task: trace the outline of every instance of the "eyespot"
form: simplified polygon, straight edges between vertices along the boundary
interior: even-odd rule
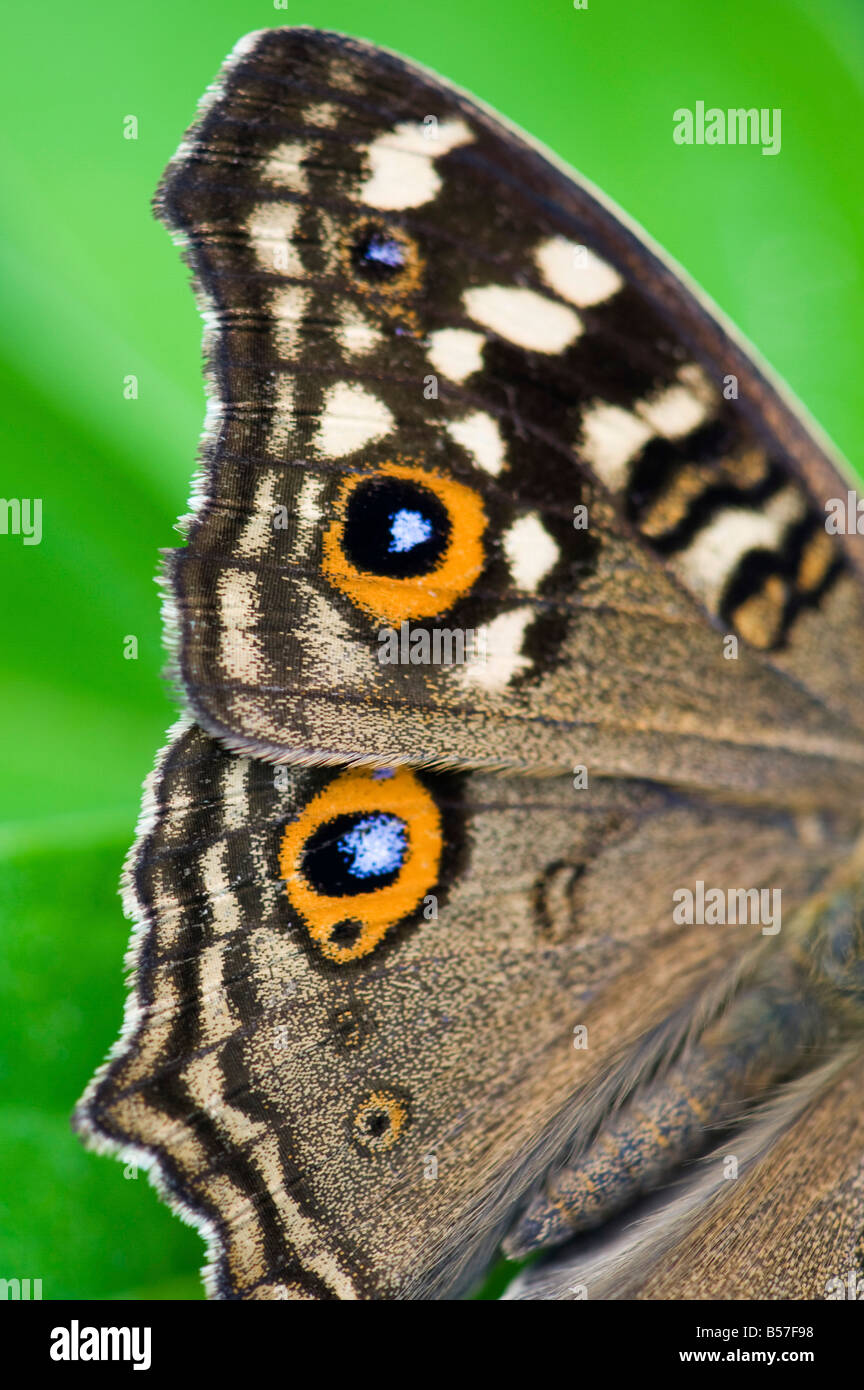
[[[454,480],[412,465],[386,464],[373,473],[348,478],[336,503],[336,518],[324,535],[322,568],[326,578],[375,620],[397,626],[403,620],[427,618],[447,611],[468,591],[483,568],[485,557],[483,542],[486,520],[481,497],[470,488]]]
[[[342,256],[344,269],[349,280],[355,287],[378,298],[380,306],[388,310],[396,307],[388,301],[400,301],[419,290],[422,277],[422,258],[416,242],[400,227],[391,227],[382,222],[365,219],[350,226],[343,247]],[[404,312],[404,305],[400,305],[400,312]]]
[[[413,772],[400,768],[384,781],[368,770],[351,770],[336,777],[308,803],[295,821],[285,828],[278,860],[287,895],[316,946],[327,959],[337,963],[357,960],[373,951],[390,931],[412,913],[437,881],[442,853],[441,814],[430,794]]]
[[[409,1120],[407,1102],[391,1092],[382,1090],[374,1092],[359,1104],[354,1113],[352,1127],[354,1139],[362,1148],[370,1152],[380,1152],[392,1148],[399,1140]]]

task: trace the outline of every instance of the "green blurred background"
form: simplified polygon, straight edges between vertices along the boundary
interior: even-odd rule
[[[207,84],[241,34],[277,23],[306,23],[360,35],[410,55],[480,96],[581,170],[629,212],[697,279],[783,376],[856,466],[864,416],[864,215],[864,4],[856,0],[592,0],[580,11],[568,0],[442,0],[427,4],[315,0],[278,10],[261,0],[154,0],[138,6],[83,0],[77,6],[9,9],[4,20],[2,93],[7,105],[2,184],[4,334],[0,355],[2,495],[43,498],[43,538],[39,547],[0,535],[3,598],[0,943],[0,1278],[42,1278],[44,1298],[200,1297],[201,1240],[160,1205],[144,1178],[126,1179],[117,1162],[85,1153],[69,1130],[70,1109],[120,1028],[127,929],[116,892],[122,858],[133,834],[141,784],[174,714],[160,676],[163,658],[155,573],[157,550],[177,541],[172,526],[184,507],[203,414],[199,321],[179,255],[149,212],[150,197]],[[782,152],[770,159],[754,147],[679,147],[672,142],[672,111],[701,99],[708,105],[782,108]],[[139,399],[123,398],[128,373],[139,377]],[[138,118],[138,141],[122,138],[127,115]],[[128,636],[138,638],[138,660],[123,659]]]

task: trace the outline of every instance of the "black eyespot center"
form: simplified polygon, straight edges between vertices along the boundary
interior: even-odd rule
[[[432,490],[408,479],[387,476],[372,478],[354,488],[348,499],[342,544],[347,557],[357,570],[386,577],[405,578],[424,575],[436,570],[447,550],[452,530],[451,519],[444,503]]]
[[[368,1116],[366,1122],[367,1132],[373,1137],[377,1138],[384,1134],[390,1127],[390,1116],[384,1111],[373,1111]]]
[[[396,881],[408,856],[408,827],[401,817],[382,811],[340,814],[318,826],[306,843],[301,860],[302,871],[309,884],[318,892],[328,896],[349,896],[371,892],[388,886]],[[362,927],[349,919],[335,925],[330,934],[331,941],[345,946],[355,944]]]

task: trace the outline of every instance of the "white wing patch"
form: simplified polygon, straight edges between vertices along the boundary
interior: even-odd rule
[[[558,560],[561,551],[536,514],[529,513],[516,520],[502,536],[502,543],[515,585],[523,590],[533,593]]]
[[[607,300],[621,288],[623,281],[617,271],[588,248],[561,237],[553,237],[541,243],[535,254],[537,265],[544,279],[551,289],[577,307],[589,307]]]
[[[309,153],[309,146],[300,143],[285,142],[275,148],[264,162],[262,172],[265,179],[274,185],[298,194],[307,194],[309,190],[307,173],[300,161]]]
[[[473,373],[483,368],[483,349],[487,340],[484,335],[467,329],[447,328],[431,333],[428,342],[428,357],[435,371],[446,378],[460,383]]]
[[[580,452],[611,491],[618,491],[626,485],[630,463],[652,436],[652,427],[628,410],[603,402],[599,402],[584,411],[582,419],[582,440]]]
[[[343,457],[388,434],[394,427],[395,421],[388,407],[377,397],[357,383],[338,382],[327,391],[315,442],[319,454],[327,459]]]
[[[259,602],[255,572],[229,567],[219,575],[216,586],[219,609],[219,621],[221,665],[230,678],[238,680],[249,686],[258,686],[267,681],[268,661],[260,640],[254,630],[259,620]]]
[[[294,379],[291,375],[280,376],[276,386],[272,424],[268,444],[269,451],[284,457],[294,423]]]
[[[506,464],[506,448],[497,421],[486,412],[476,411],[460,420],[446,422],[446,427],[450,435],[469,455],[477,466],[493,476],[497,476]]]
[[[289,203],[267,203],[254,208],[247,221],[247,231],[259,262],[265,270],[297,276],[305,276],[305,270],[293,241],[301,213],[300,205]]]
[[[249,825],[249,808],[247,798],[247,781],[249,770],[249,761],[242,758],[232,758],[226,764],[223,776],[223,807],[224,821],[226,829],[243,829]]]
[[[335,335],[344,352],[349,356],[364,354],[373,350],[383,341],[382,333],[349,301],[340,312],[339,322]]]
[[[744,555],[754,549],[779,550],[788,527],[801,520],[806,510],[805,500],[796,489],[787,486],[765,503],[760,511],[731,507],[723,509],[696,536],[688,548],[678,557],[676,565],[693,591],[700,596],[712,611],[716,611],[726,583]]]
[[[550,353],[560,353],[582,334],[582,322],[573,309],[528,288],[510,286],[490,285],[472,288],[465,292],[463,302],[470,317],[503,338],[528,350]]]
[[[266,471],[256,486],[254,509],[238,538],[235,547],[236,552],[240,557],[252,559],[261,557],[273,535],[274,518],[277,505],[274,492],[280,477],[276,472]]]
[[[332,128],[337,124],[340,114],[339,108],[335,104],[327,102],[321,102],[312,104],[303,111],[303,119],[307,124],[321,128]]]
[[[409,122],[401,123],[369,144],[366,149],[369,174],[355,194],[356,201],[384,210],[418,207],[434,199],[441,186],[441,178],[434,166],[434,160],[457,146],[471,141],[473,137],[467,125],[458,119],[428,127],[421,123]]]
[[[691,364],[678,371],[679,381],[652,396],[637,402],[631,411],[600,401],[589,406],[583,411],[581,454],[611,490],[616,492],[626,488],[632,461],[650,439],[659,436],[670,439],[683,437],[703,424],[717,408],[717,393],[699,365]]]
[[[272,310],[274,321],[274,342],[281,357],[289,360],[299,355],[302,322],[303,316],[307,309],[311,293],[305,286],[291,285],[274,292],[272,299]]]
[[[715,393],[700,367],[692,365],[679,371],[680,384],[674,384],[653,397],[638,403],[635,408],[639,415],[651,425],[655,433],[669,439],[679,438],[689,433],[703,423],[716,405]]]
[[[297,534],[292,559],[295,563],[307,560],[311,555],[324,515],[322,504],[322,497],[325,487],[325,479],[310,470],[303,478],[296,506],[296,518]]]
[[[521,651],[527,627],[537,615],[533,608],[525,606],[500,614],[483,629],[485,636],[484,650],[476,654],[463,666],[453,668],[454,673],[462,683],[493,689],[505,688],[516,674],[533,664]]]

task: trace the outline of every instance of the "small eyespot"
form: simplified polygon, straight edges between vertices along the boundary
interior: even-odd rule
[[[404,620],[428,618],[447,612],[472,586],[485,564],[484,538],[486,518],[481,497],[471,488],[448,477],[410,464],[384,464],[371,473],[348,477],[335,504],[336,517],[325,532],[322,547],[322,570],[327,580],[376,621],[396,626]]]
[[[383,781],[370,770],[352,770],[334,777],[306,806],[284,832],[278,858],[287,896],[314,945],[327,960],[340,964],[360,959],[372,952],[397,925],[416,911],[437,880],[443,847],[441,817],[432,795],[415,774],[399,768]]]
[[[415,239],[398,226],[389,226],[381,221],[366,218],[350,226],[342,243],[341,256],[343,268],[350,287],[359,291],[370,300],[370,305],[390,316],[406,317],[412,328],[416,328],[410,302],[420,288],[423,274],[423,258]]]
[[[390,1149],[399,1141],[409,1120],[407,1101],[388,1091],[376,1091],[360,1103],[354,1113],[352,1127],[355,1140],[359,1146],[369,1152],[381,1152]]]

